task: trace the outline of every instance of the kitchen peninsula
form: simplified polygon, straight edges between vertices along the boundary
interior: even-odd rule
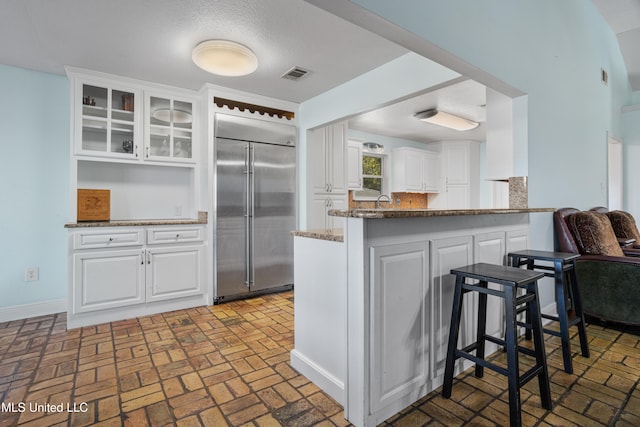
[[[358,209],[329,211],[331,216],[344,219],[344,241],[332,233],[295,231],[294,246],[296,294],[295,305],[295,347],[291,354],[291,364],[345,407],[345,418],[357,426],[375,426],[438,387],[442,384],[453,293],[453,280],[450,269],[478,262],[504,264],[507,252],[529,248],[529,215],[549,215],[554,209],[481,209],[459,210],[407,209]],[[502,336],[502,304],[490,297],[486,333]],[[461,339],[464,345],[474,341],[475,322],[473,306],[469,304],[463,313]],[[457,372],[461,372],[468,365],[457,364]]]

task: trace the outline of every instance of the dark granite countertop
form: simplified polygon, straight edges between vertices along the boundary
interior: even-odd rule
[[[340,217],[347,217],[371,219],[404,218],[452,216],[478,215],[501,214],[553,212],[557,209],[551,208],[522,208],[520,209],[458,209],[454,210],[438,209],[359,209],[337,210],[330,210],[328,215]]]
[[[301,230],[291,231],[292,236],[311,238],[320,240],[324,240],[338,242],[344,242],[343,230],[331,230],[322,229],[318,230]]]
[[[128,220],[96,221],[78,222],[65,224],[65,228],[80,228],[103,227],[124,227],[145,226],[168,225],[180,225],[203,224],[207,224],[208,220],[208,212],[198,212],[198,218],[192,219],[150,219]]]

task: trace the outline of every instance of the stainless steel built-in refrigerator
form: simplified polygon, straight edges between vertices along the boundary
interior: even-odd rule
[[[285,124],[216,113],[215,126],[216,204],[216,241],[215,260],[216,270],[215,299],[216,303],[249,295],[287,289],[293,287],[293,239],[290,233],[296,228],[296,172],[295,127]]]

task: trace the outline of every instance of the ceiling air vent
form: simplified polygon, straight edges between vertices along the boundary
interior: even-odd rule
[[[302,78],[307,75],[310,71],[297,66],[294,66],[281,76],[282,78],[292,80],[298,80]]]

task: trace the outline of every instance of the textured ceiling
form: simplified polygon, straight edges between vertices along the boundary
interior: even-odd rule
[[[640,0],[592,0],[617,37],[627,70],[631,86],[634,91],[640,90]]]
[[[53,1],[31,0],[2,0],[0,19],[0,63],[56,74],[64,74],[64,64],[191,89],[199,89],[206,82],[236,89],[296,102],[308,99],[406,53],[405,49],[301,0],[59,0]],[[240,77],[218,77],[201,70],[191,62],[191,50],[201,41],[215,38],[229,39],[248,45],[259,57],[259,68],[253,75]],[[300,66],[312,72],[298,82],[279,78],[293,66]]]

